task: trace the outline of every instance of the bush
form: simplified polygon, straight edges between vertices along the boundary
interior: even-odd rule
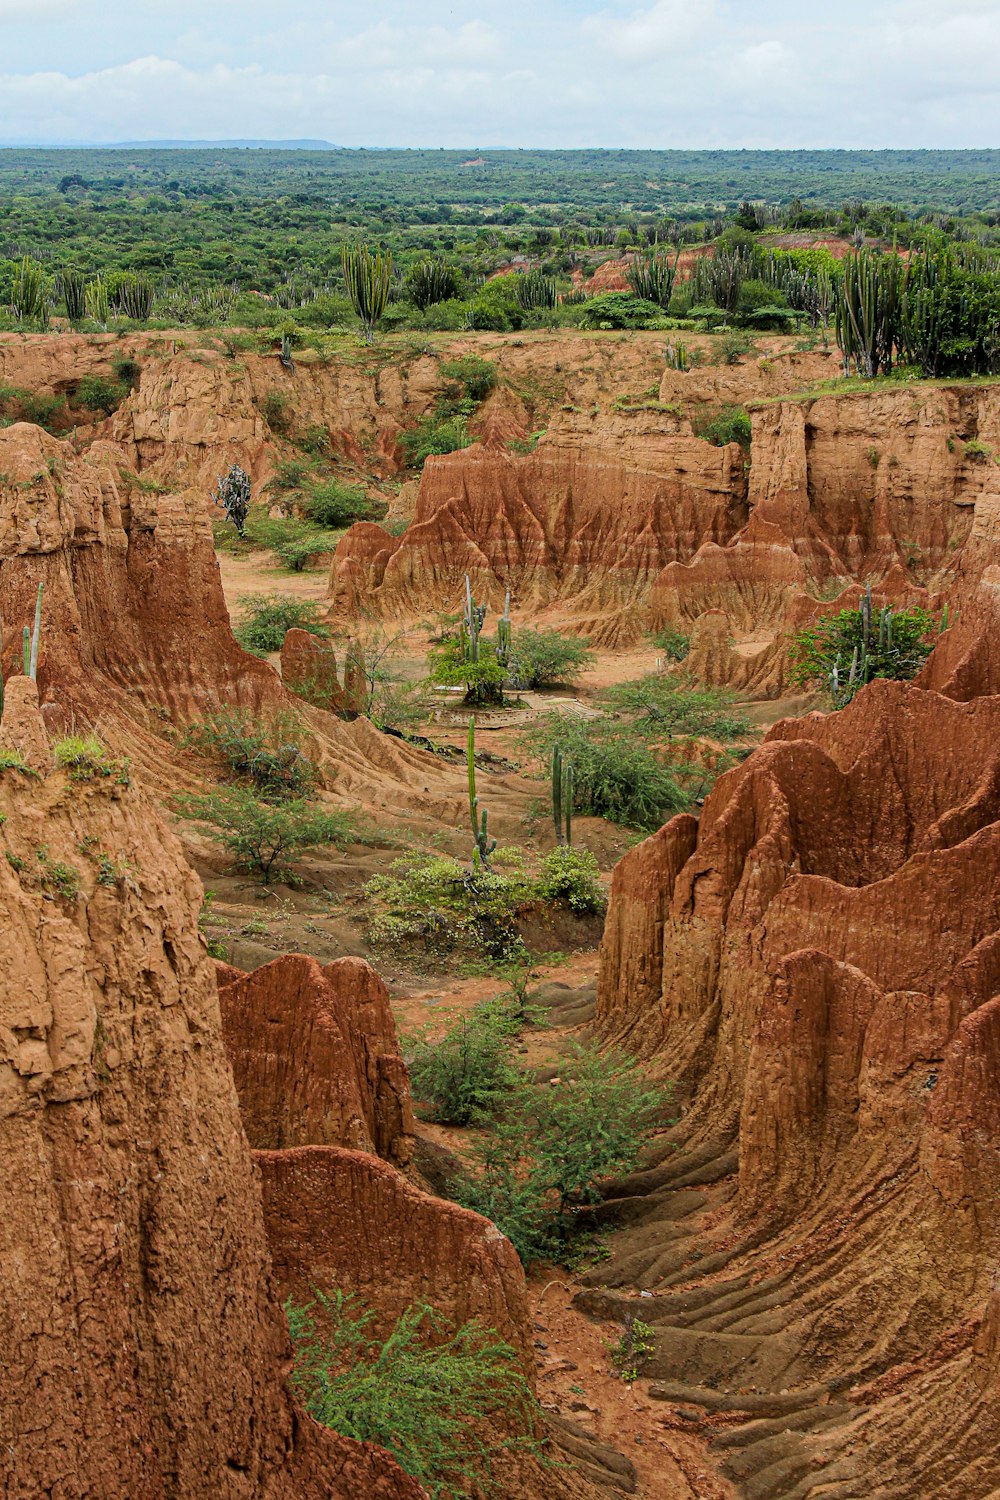
[[[535,689],[556,684],[574,683],[594,659],[586,640],[562,637],[558,632],[521,629],[514,637],[512,658],[509,670],[509,678],[512,685],[520,689]]]
[[[583,307],[580,325],[593,329],[640,329],[657,326],[663,318],[663,310],[654,303],[638,297],[633,292],[610,292],[591,297]]]
[[[579,814],[603,817],[628,827],[656,831],[669,816],[689,806],[689,798],[671,772],[656,758],[647,742],[630,727],[601,721],[573,720],[554,714],[527,738],[527,745],[547,763],[555,746],[559,745],[573,765],[574,781],[573,811]]]
[[[416,427],[401,434],[399,441],[409,466],[421,469],[429,456],[447,454],[469,446],[470,440],[464,415],[458,414],[443,418],[436,414],[431,414],[421,420]]]
[[[539,1452],[534,1435],[535,1400],[519,1366],[516,1351],[474,1320],[454,1330],[441,1315],[423,1303],[403,1311],[386,1340],[374,1338],[370,1327],[374,1314],[338,1290],[329,1295],[318,1292],[316,1302],[300,1308],[291,1299],[284,1305],[296,1354],[290,1382],[309,1415],[340,1435],[383,1447],[438,1500],[463,1500],[472,1490],[488,1496],[493,1490],[490,1459],[498,1451]],[[491,1416],[501,1419],[482,1433],[479,1425]]]
[[[723,447],[735,441],[745,448],[750,446],[752,430],[750,417],[744,407],[726,407],[711,416],[704,415],[696,417],[692,424],[695,435],[716,446]]]
[[[441,1123],[460,1126],[479,1125],[496,1115],[520,1080],[520,1076],[510,1063],[511,1040],[515,1030],[510,1013],[498,1001],[479,1004],[434,1044],[422,1037],[417,1041],[409,1068],[412,1093],[419,1102],[430,1106],[430,1118]]]
[[[366,492],[361,486],[349,484],[337,479],[331,479],[310,485],[302,502],[302,508],[308,520],[321,527],[330,528],[342,528],[369,514],[370,506]]]
[[[522,1087],[489,1137],[478,1148],[479,1170],[475,1178],[459,1178],[452,1189],[461,1203],[486,1215],[509,1237],[526,1265],[541,1256],[561,1258],[585,1221],[585,1208],[600,1199],[599,1181],[634,1169],[668,1101],[667,1090],[646,1084],[640,1064],[624,1055],[582,1049],[575,1061],[567,1063],[559,1083]]]
[[[405,856],[393,861],[387,873],[371,878],[363,890],[374,908],[368,918],[368,936],[373,946],[393,951],[418,944],[431,954],[447,954],[459,949],[500,962],[526,955],[516,924],[518,911],[532,895],[532,883],[516,861],[510,869],[494,868],[504,863],[504,851],[494,851],[492,867],[470,867],[450,857],[418,854]]]
[[[663,651],[668,659],[677,662],[682,662],[687,658],[690,648],[690,637],[672,627],[668,626],[653,635],[653,643],[656,648]]]
[[[517,300],[515,278],[510,275],[501,275],[488,280],[476,293],[468,307],[467,314],[468,326],[477,330],[504,332],[519,329],[523,326],[524,313]]]
[[[119,354],[112,358],[112,367],[115,379],[131,389],[135,388],[139,385],[141,376],[141,365],[135,357]]]
[[[334,550],[338,539],[337,533],[321,529],[311,522],[293,517],[273,518],[259,512],[246,523],[245,534],[251,543],[269,548],[291,571],[302,571],[310,560],[321,553]]]
[[[184,739],[184,744],[222,761],[234,775],[250,781],[259,795],[269,801],[303,796],[313,784],[313,767],[300,747],[301,725],[296,715],[285,710],[277,712],[267,724],[256,720],[247,708],[222,709],[208,719],[189,726]]]
[[[602,693],[602,699],[613,709],[634,715],[634,727],[647,734],[659,735],[663,733],[707,737],[723,740],[733,739],[748,733],[751,727],[747,717],[734,708],[732,695],[724,690],[680,685],[668,675],[650,673],[640,679],[615,685]]]
[[[87,410],[104,412],[107,416],[115,411],[129,393],[129,388],[126,384],[98,376],[84,376],[77,386],[74,398],[77,404]]]
[[[729,331],[722,335],[719,341],[719,353],[723,363],[730,366],[738,364],[743,358],[754,352],[756,347],[752,339],[745,332]]]
[[[564,845],[552,850],[544,857],[536,888],[539,896],[547,902],[563,902],[579,915],[604,912],[607,902],[600,882],[598,862],[591,851]]]
[[[877,677],[910,681],[922,667],[933,648],[935,632],[945,626],[945,616],[939,624],[927,611],[917,607],[895,611],[885,607],[871,612],[869,598],[870,626],[866,633],[864,609],[845,610],[819,618],[811,625],[795,634],[790,652],[790,681],[803,685],[813,685],[831,690],[836,709],[845,705],[866,683]]]
[[[207,836],[222,845],[233,857],[236,868],[260,876],[266,886],[276,879],[290,881],[294,878],[291,863],[304,850],[334,843],[345,844],[355,836],[348,813],[326,813],[301,797],[277,803],[261,801],[249,789],[232,786],[223,791],[183,797],[178,800],[177,809],[182,815],[198,822]]]
[[[276,593],[265,595],[249,595],[240,597],[238,601],[243,617],[232,633],[244,649],[261,657],[281,649],[285,635],[289,629],[298,628],[320,638],[328,638],[329,630],[318,620],[318,606],[311,602],[299,600]]]
[[[458,382],[463,388],[468,399],[476,403],[483,401],[495,387],[497,380],[497,366],[491,361],[471,354],[442,364],[440,368],[441,375],[446,379]]]
[[[477,662],[468,661],[461,641],[453,636],[432,647],[430,658],[430,678],[438,686],[465,687],[467,702],[474,703],[502,703],[506,670],[497,657],[494,643],[481,637],[479,641],[479,658]]]

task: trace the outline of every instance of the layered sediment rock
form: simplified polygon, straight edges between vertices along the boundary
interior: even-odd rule
[[[120,1500],[175,1495],[252,1500],[347,1500],[369,1493],[387,1500],[418,1500],[423,1491],[382,1452],[321,1430],[294,1408],[284,1385],[292,1348],[271,1285],[260,1195],[221,1039],[215,976],[196,925],[201,892],[179,846],[138,792],[113,776],[86,782],[56,772],[43,778],[8,769],[0,778],[3,857],[0,861],[0,1134],[4,1151],[0,1316],[5,1354],[0,1377],[0,1488],[10,1497]],[[28,727],[27,751],[44,732],[16,678],[6,689],[16,712],[4,729],[13,740]]]
[[[597,1014],[605,1035],[624,1042],[679,1084],[686,1103],[671,1157],[628,1189],[630,1220],[605,1280],[655,1288],[656,1373],[687,1385],[696,1404],[705,1385],[725,1394],[715,1409],[760,1413],[769,1395],[798,1408],[799,1437],[748,1426],[725,1439],[728,1469],[750,1496],[987,1496],[1000,1482],[1000,1382],[993,1362],[993,1274],[999,1248],[1000,1118],[1000,699],[982,696],[963,703],[913,685],[875,681],[843,712],[783,721],[745,764],[719,780],[700,819],[678,818],[625,858],[616,870],[602,954]]]
[[[361,605],[391,616],[417,617],[430,607],[452,608],[466,572],[475,580],[478,595],[498,602],[510,588],[516,608],[532,614],[557,611],[561,622],[608,646],[634,639],[643,628],[671,625],[691,633],[707,613],[723,612],[730,652],[711,651],[715,678],[768,697],[784,691],[788,631],[857,582],[871,579],[894,602],[912,602],[953,589],[976,516],[996,513],[1000,471],[988,455],[1000,445],[1000,402],[992,388],[916,386],[887,392],[779,399],[806,376],[791,365],[762,377],[753,367],[664,374],[660,401],[623,404],[609,415],[559,412],[533,453],[521,456],[487,443],[426,463],[411,527],[399,538],[370,523],[353,527],[339,545],[331,573],[331,609],[349,619]],[[694,435],[689,416],[714,405],[746,399],[762,380],[771,380],[775,400],[754,410],[748,474],[738,445],[718,449]]]

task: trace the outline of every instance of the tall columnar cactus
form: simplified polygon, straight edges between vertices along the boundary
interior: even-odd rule
[[[44,584],[40,583],[38,587],[34,618],[34,626],[31,641],[27,673],[33,680],[37,680],[37,672]]]
[[[346,290],[354,311],[361,323],[362,335],[366,345],[373,342],[376,327],[384,313],[388,300],[392,278],[392,252],[377,251],[373,254],[365,244],[343,247],[341,259]]]
[[[866,379],[891,371],[894,358],[903,353],[904,331],[902,287],[902,263],[897,255],[863,250],[846,258],[836,311],[836,336],[844,358],[844,374],[849,374],[852,366]]]
[[[657,304],[665,309],[670,302],[680,251],[679,246],[672,265],[664,254],[653,251],[635,259],[628,269],[627,278],[630,287],[636,295]]]
[[[512,630],[510,618],[510,594],[509,589],[505,596],[504,614],[499,618],[497,625],[497,633],[495,650],[497,659],[505,672],[510,664],[512,652]]]
[[[85,290],[86,286],[83,273],[75,269],[69,268],[60,273],[61,288],[68,318],[73,325],[82,321],[86,314]]]
[[[459,295],[459,277],[454,267],[444,259],[425,255],[411,269],[407,278],[409,293],[417,307],[423,309]]]
[[[516,302],[525,312],[541,308],[550,309],[555,307],[557,299],[556,284],[554,280],[546,276],[539,270],[533,270],[514,277],[513,282]]]
[[[557,843],[560,847],[572,845],[572,818],[574,787],[574,779],[572,763],[564,759],[561,747],[555,746],[552,753],[552,775],[551,782],[553,819]]]
[[[479,799],[476,788],[475,765],[475,719],[471,718],[469,726],[467,748],[468,788],[470,819],[474,840],[473,864],[477,868],[484,868],[488,866],[489,857],[496,848],[496,840],[489,837],[488,830],[488,810],[479,811]]]
[[[25,256],[15,267],[12,282],[11,303],[15,316],[22,322],[46,325],[48,318],[48,297],[42,267]]]
[[[153,287],[149,279],[138,273],[129,273],[122,278],[115,299],[115,309],[124,316],[135,321],[147,321],[152,312],[154,299]]]
[[[103,328],[107,326],[110,314],[109,297],[106,284],[99,275],[95,280],[87,284],[85,291],[85,306],[88,316]]]

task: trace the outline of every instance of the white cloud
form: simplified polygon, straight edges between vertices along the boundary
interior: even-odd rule
[[[710,29],[715,9],[715,0],[655,0],[650,7],[634,10],[623,18],[608,9],[583,19],[580,30],[613,56],[636,63],[648,63],[668,58],[679,49],[698,39],[706,46],[713,47],[716,40]]]

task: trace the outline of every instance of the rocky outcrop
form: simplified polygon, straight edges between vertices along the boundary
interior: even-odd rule
[[[3,857],[0,861],[0,1135],[3,1151],[0,1317],[5,1354],[0,1377],[0,1488],[10,1497],[119,1500],[176,1495],[244,1500],[352,1500],[363,1492],[391,1500],[418,1500],[423,1492],[385,1453],[321,1430],[294,1408],[284,1384],[292,1349],[271,1285],[259,1191],[221,1041],[215,976],[196,925],[201,891],[178,845],[137,790],[112,777],[86,782],[56,772],[42,779],[7,770],[0,775]],[[15,721],[26,724],[30,708],[22,700]]]
[[[372,968],[362,959],[342,958],[324,968],[305,955],[287,955],[247,975],[235,974],[219,987],[224,1036],[248,1137],[254,1149],[275,1150],[304,1145],[341,1145],[379,1155],[403,1168],[413,1154],[414,1126],[407,1072],[400,1052],[386,986]]]
[[[359,648],[348,647],[342,677],[338,673],[336,653],[327,642],[304,630],[293,628],[286,632],[281,651],[281,675],[284,686],[317,707],[346,718],[353,718],[363,711],[367,686],[364,667]]]
[[[615,872],[601,963],[597,1017],[606,1037],[624,1042],[679,1086],[685,1106],[669,1158],[622,1190],[630,1222],[600,1280],[655,1289],[644,1316],[657,1329],[655,1367],[675,1399],[701,1401],[700,1387],[724,1393],[715,1409],[759,1414],[770,1396],[797,1410],[801,1436],[777,1438],[748,1426],[726,1439],[728,1471],[750,1496],[986,1496],[1000,1481],[997,1370],[981,1352],[993,1346],[988,1305],[1000,1237],[994,1206],[1000,1185],[1000,903],[1000,698],[983,696],[963,703],[909,684],[875,682],[843,712],[779,723],[760,750],[716,784],[699,823],[679,817],[623,860]],[[947,1437],[957,1407],[951,1380],[969,1406]]]

